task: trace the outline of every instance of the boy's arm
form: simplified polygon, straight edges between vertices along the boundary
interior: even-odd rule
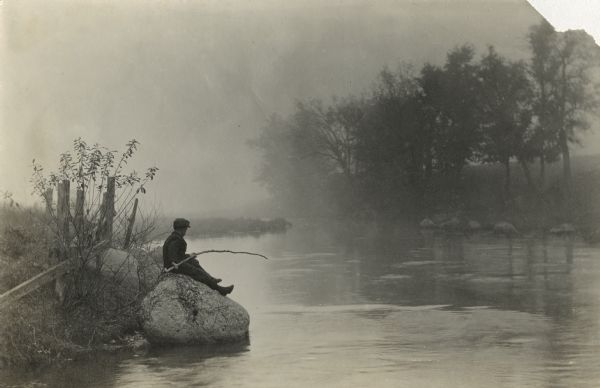
[[[178,243],[175,239],[175,241],[171,241],[167,246],[166,253],[166,258],[165,263],[167,268],[173,267],[177,268],[178,266],[179,259],[178,259],[180,248]]]

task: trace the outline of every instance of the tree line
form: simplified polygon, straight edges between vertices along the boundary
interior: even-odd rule
[[[464,171],[467,166],[489,164],[502,166],[501,205],[506,211],[513,205],[514,196],[511,191],[513,171],[517,165],[525,178],[528,195],[533,197],[542,195],[546,184],[546,165],[562,161],[561,191],[567,205],[572,192],[571,147],[578,142],[580,132],[589,128],[592,114],[596,113],[598,84],[593,76],[599,65],[599,51],[592,38],[583,31],[557,32],[547,21],[531,27],[527,36],[530,61],[516,61],[503,57],[492,45],[478,58],[473,47],[465,44],[448,51],[444,65],[426,64],[418,71],[404,64],[394,71],[384,68],[379,74],[372,88],[361,96],[335,97],[327,104],[319,100],[298,101],[289,117],[272,116],[252,144],[262,155],[259,178],[280,205],[299,214],[343,214],[370,218],[395,217],[401,214],[422,213],[431,208],[459,208],[464,200]]]

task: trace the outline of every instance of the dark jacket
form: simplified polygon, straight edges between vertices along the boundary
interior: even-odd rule
[[[176,231],[173,231],[171,235],[166,239],[163,245],[163,262],[165,268],[170,268],[174,261],[178,263],[190,256],[186,254],[187,244],[182,235]]]

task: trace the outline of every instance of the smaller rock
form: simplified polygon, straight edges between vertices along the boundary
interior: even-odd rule
[[[436,228],[436,224],[430,219],[428,218],[424,218],[419,224],[420,227],[426,229]]]
[[[517,230],[511,223],[503,221],[504,222],[499,222],[494,225],[493,229],[495,234],[502,234],[508,236],[512,236],[520,234]]]
[[[467,229],[471,231],[476,231],[481,229],[482,228],[481,224],[477,221],[473,220],[469,220],[467,224]]]
[[[461,221],[456,217],[451,218],[451,219],[444,222],[440,225],[443,229],[448,230],[459,230],[461,227]]]
[[[600,242],[600,229],[596,229],[584,235],[586,242],[594,244]]]
[[[575,227],[571,224],[567,223],[562,224],[555,227],[551,228],[549,232],[552,234],[559,235],[571,235],[575,233],[576,231]]]

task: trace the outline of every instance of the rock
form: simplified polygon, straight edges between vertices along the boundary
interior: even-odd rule
[[[98,348],[107,351],[113,351],[111,352],[128,350],[133,351],[143,351],[149,349],[150,345],[146,338],[140,333],[136,332],[135,334],[131,335],[127,335],[117,341],[112,339],[108,344],[103,344]]]
[[[480,223],[479,222],[474,220],[470,220],[467,224],[467,229],[471,231],[476,231],[481,229],[482,228]]]
[[[587,233],[583,236],[586,241],[586,242],[594,244],[600,242],[600,229],[595,229],[597,230],[591,230],[593,231]]]
[[[111,248],[109,248],[100,256],[101,274],[107,278],[112,280],[114,284],[120,285],[122,289],[131,291],[135,293],[140,292],[144,292],[155,286],[160,272],[160,268],[154,264],[155,259],[151,255],[151,253],[140,250],[131,250],[127,251]],[[96,269],[96,260],[91,259],[88,264],[90,268]]]
[[[568,223],[564,223],[555,227],[551,228],[549,232],[552,234],[561,235],[569,235],[573,234],[577,231],[576,230],[574,226]]]
[[[493,226],[494,233],[507,235],[508,236],[512,236],[520,234],[517,230],[511,223],[507,222],[498,222]]]
[[[436,228],[436,224],[430,219],[428,218],[424,218],[419,224],[420,227],[426,229]]]
[[[461,221],[457,218],[459,217],[454,217],[444,222],[440,225],[440,227],[446,230],[451,230],[453,231],[462,229],[461,228]]]
[[[142,301],[140,317],[142,327],[146,337],[151,344],[207,344],[211,343],[243,340],[247,338],[249,323],[249,314],[241,305],[185,275],[173,274],[166,274],[152,291]]]
[[[138,264],[136,259],[129,252],[116,249],[108,248],[100,258],[101,268],[102,275],[114,277],[116,281],[133,286],[137,286],[138,280],[137,274],[138,270]],[[90,266],[95,267],[97,261],[93,260],[90,260]]]

